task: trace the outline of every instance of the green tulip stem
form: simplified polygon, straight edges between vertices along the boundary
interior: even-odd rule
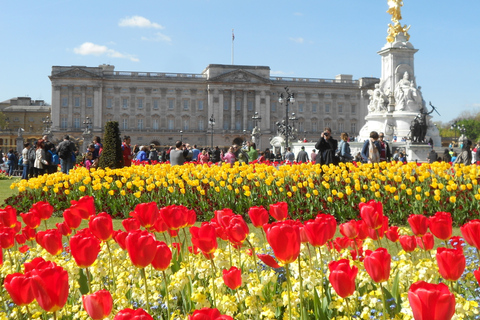
[[[212,267],[213,276],[212,280],[212,284],[213,300],[214,308],[216,308],[216,295],[215,284],[216,272],[216,268],[213,259],[210,259]]]
[[[254,247],[248,239],[249,238],[244,239],[246,240],[250,247],[252,251],[252,255],[254,260],[254,266],[257,276],[259,283],[261,283],[260,276],[259,271],[258,273],[258,268],[257,264],[255,248]]]
[[[321,280],[322,286],[322,295],[326,295],[324,283],[324,280],[325,276],[323,270],[323,261],[321,249],[320,247],[316,247],[317,251],[318,250],[320,257],[320,266],[317,265],[317,268],[320,270],[321,276],[322,282]],[[318,264],[318,259],[316,259],[317,264]],[[317,255],[316,256],[317,258]]]
[[[233,265],[232,255],[233,247],[231,243],[229,242],[228,241],[228,245],[227,245],[229,249],[229,255],[230,267],[234,266]]]
[[[169,244],[169,242],[165,234],[165,232],[162,233],[162,234],[165,240],[165,242],[168,246]]]
[[[239,290],[235,290],[236,296],[238,303],[239,309],[242,316],[242,319],[245,319],[245,315],[243,313],[243,305],[242,305],[238,291]]]
[[[106,241],[108,251],[109,255],[110,264],[111,274],[113,286],[113,291],[115,292],[116,290],[115,277],[114,273],[113,260],[111,251],[109,243],[109,241]]]
[[[87,279],[88,289],[89,293],[93,293],[91,287],[91,281],[92,281],[90,272],[89,271],[88,267],[85,268]]]
[[[383,308],[383,316],[384,320],[388,319],[387,318],[387,310],[386,301],[385,292],[383,286],[383,285],[380,281],[379,285],[380,283],[380,288],[382,292]]]
[[[146,299],[147,309],[149,314],[151,314],[150,307],[148,291],[147,284],[147,279],[146,275],[145,268],[140,268],[141,272],[144,282],[145,291]]]
[[[47,221],[48,220],[42,220],[44,221],[45,229],[46,230],[48,230]]]
[[[264,240],[264,243],[268,243],[268,241],[267,241],[265,232],[263,228],[259,228],[261,229]]]
[[[345,298],[346,306],[346,310],[347,316],[350,320],[352,319],[351,316],[349,303],[348,298]]]
[[[241,255],[241,247],[239,247],[238,250],[238,257],[239,263],[238,263],[240,267],[240,268],[243,272],[243,269]]]
[[[302,316],[304,308],[303,307],[303,299],[304,295],[303,290],[303,280],[301,272],[301,263],[300,254],[297,259],[298,263],[299,280],[300,284],[300,313]],[[302,317],[303,316],[299,317],[302,318]]]
[[[58,312],[54,311],[53,314],[53,319],[56,320],[57,319],[57,315],[55,314]]]
[[[168,282],[165,271],[164,270],[162,271],[165,283],[165,291],[166,291],[165,295],[165,299],[164,299],[167,309],[167,319],[170,319],[170,314],[168,302],[169,302],[169,295],[168,286]]]
[[[290,295],[291,288],[290,275],[289,264],[286,264],[285,267],[287,275],[286,277],[287,283],[287,292],[289,308],[289,319],[292,320],[292,312],[291,297],[291,293]]]
[[[14,262],[11,254],[11,250],[9,249],[7,250],[9,258],[9,259],[13,268],[14,265]]]

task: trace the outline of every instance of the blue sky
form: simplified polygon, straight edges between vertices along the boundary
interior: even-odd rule
[[[0,39],[1,43],[0,102],[20,95],[51,102],[51,84],[48,76],[53,65],[80,65],[93,67],[104,63],[115,65],[115,70],[125,71],[201,73],[208,64],[231,64],[232,28],[235,34],[234,64],[270,66],[273,75],[290,77],[333,78],[338,74],[351,74],[356,79],[363,77],[381,77],[381,60],[377,53],[386,43],[387,27],[390,22],[387,0],[255,0],[206,0],[144,1],[74,0],[10,1],[2,0],[0,7]],[[434,121],[450,121],[464,111],[478,112],[480,108],[480,24],[478,18],[480,0],[447,1],[423,0],[404,0],[402,24],[410,25],[411,43],[419,50],[415,56],[416,81],[422,88],[424,99],[433,103],[442,115],[435,115]]]

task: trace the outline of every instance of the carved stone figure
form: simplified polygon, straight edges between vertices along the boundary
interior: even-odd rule
[[[386,110],[385,106],[388,101],[387,99],[387,95],[380,89],[380,85],[379,84],[375,84],[375,89],[373,90],[368,90],[368,94],[370,94],[370,102],[368,106],[368,108],[369,112],[373,112],[384,111]]]
[[[393,25],[389,23],[389,27],[387,31],[388,35],[386,40],[391,43],[395,41],[395,37],[400,33],[402,33],[406,36],[407,42],[411,36],[407,33],[410,27],[406,25],[402,26],[399,21],[402,19],[401,12],[401,8],[403,5],[403,0],[387,0],[388,2],[389,8],[386,12],[392,15],[391,21],[392,19]]]
[[[256,143],[257,144],[258,144],[261,132],[260,128],[257,126],[255,126],[252,131],[252,142]]]
[[[405,72],[403,78],[397,83],[394,94],[396,102],[396,109],[400,111],[418,111],[423,108],[421,92],[416,89],[414,83],[409,78],[408,72]]]

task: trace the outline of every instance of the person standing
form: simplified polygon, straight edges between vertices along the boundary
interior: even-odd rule
[[[59,144],[57,148],[57,153],[60,159],[60,163],[62,172],[66,174],[70,173],[69,172],[73,167],[73,161],[74,153],[76,150],[74,143],[70,141],[70,139],[69,135],[65,135],[64,140],[60,143]],[[38,146],[37,144],[37,148],[38,150]]]
[[[341,133],[341,140],[338,146],[340,161],[341,162],[350,162],[353,160],[353,156],[351,155],[351,151],[350,146],[348,142],[348,134],[344,132],[345,133]]]
[[[378,142],[380,146],[381,149],[380,154],[380,162],[381,162],[385,161],[390,162],[392,156],[390,147],[387,141],[384,140],[384,133],[382,132],[379,133],[379,138]]]
[[[302,145],[301,149],[297,155],[296,160],[297,163],[305,163],[309,161],[308,153],[305,151],[305,147],[303,146]]]
[[[189,151],[187,147],[181,142],[183,141],[177,141],[175,146],[176,148],[171,150],[170,153],[170,162],[171,166],[179,165],[183,165],[184,164],[189,153]]]
[[[35,177],[35,169],[34,164],[36,157],[36,147],[38,142],[36,141],[34,141],[32,146],[28,151],[28,174],[29,178],[31,178]]]
[[[437,154],[433,148],[433,146],[427,158],[428,162],[429,163],[431,164],[437,161],[438,154],[437,156]]]
[[[124,164],[124,166],[131,166],[131,164],[133,157],[133,152],[131,146],[130,147],[131,140],[130,136],[126,135],[125,135],[123,139],[122,146],[122,152]]]
[[[37,141],[37,145],[35,153],[36,156],[34,164],[35,170],[35,177],[39,177],[37,176],[42,175],[45,173],[45,166],[48,166],[49,164],[45,159],[44,141],[45,140],[41,139]]]
[[[338,145],[337,141],[331,137],[331,128],[326,127],[322,133],[320,138],[318,142],[316,143],[315,148],[319,150],[318,154],[316,158],[316,164],[324,164],[328,165],[331,164],[335,164],[335,153],[337,149]]]
[[[472,164],[472,151],[471,153],[472,142],[471,140],[467,140],[462,142],[463,145],[462,150],[459,156],[456,158],[454,163],[462,164],[463,163],[464,165],[468,165]]]
[[[7,173],[9,176],[13,176],[14,169],[17,162],[17,158],[16,157],[13,149],[10,149],[8,152],[7,157],[7,161],[8,169]]]
[[[220,150],[218,146],[215,146],[214,150],[212,152],[211,160],[213,163],[217,163],[221,161],[220,154],[221,156],[221,154]]]
[[[232,167],[236,160],[235,151],[234,153],[234,148],[233,146],[229,148],[227,153],[225,155],[221,154],[221,159],[227,163],[229,163]]]
[[[99,136],[95,136],[93,140],[93,143],[95,147],[95,149],[93,153],[93,160],[98,159],[103,149],[103,145],[101,144],[101,140]]]
[[[247,151],[249,162],[252,162],[258,159],[258,152],[256,148],[256,144],[253,142],[248,141],[247,143],[248,151]]]
[[[199,156],[201,152],[197,147],[196,143],[191,150],[192,154],[192,161],[196,162],[199,161]]]
[[[208,153],[206,149],[203,149],[198,157],[198,161],[202,164],[204,164],[208,163],[210,158]]]
[[[31,150],[31,145],[29,142],[25,142],[27,143],[24,143],[24,148],[22,151],[22,160],[23,168],[22,175],[22,179],[28,180],[29,164],[29,158],[28,156],[30,148]]]
[[[316,161],[316,158],[317,154],[315,149],[313,149],[310,156],[312,164],[313,163],[317,162]]]
[[[288,147],[286,148],[285,157],[285,161],[288,163],[293,163],[295,160],[295,156],[293,152],[292,152],[290,147]]]
[[[378,163],[380,160],[380,152],[381,150],[378,142],[379,136],[379,135],[376,131],[372,131],[370,134],[370,139],[366,140],[364,144],[361,152],[362,158],[364,163]]]

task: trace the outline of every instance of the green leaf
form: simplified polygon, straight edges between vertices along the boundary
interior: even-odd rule
[[[80,287],[79,289],[82,295],[88,294],[89,292],[88,284],[88,280],[85,274],[83,269],[80,269],[79,273],[79,277],[78,282]]]

